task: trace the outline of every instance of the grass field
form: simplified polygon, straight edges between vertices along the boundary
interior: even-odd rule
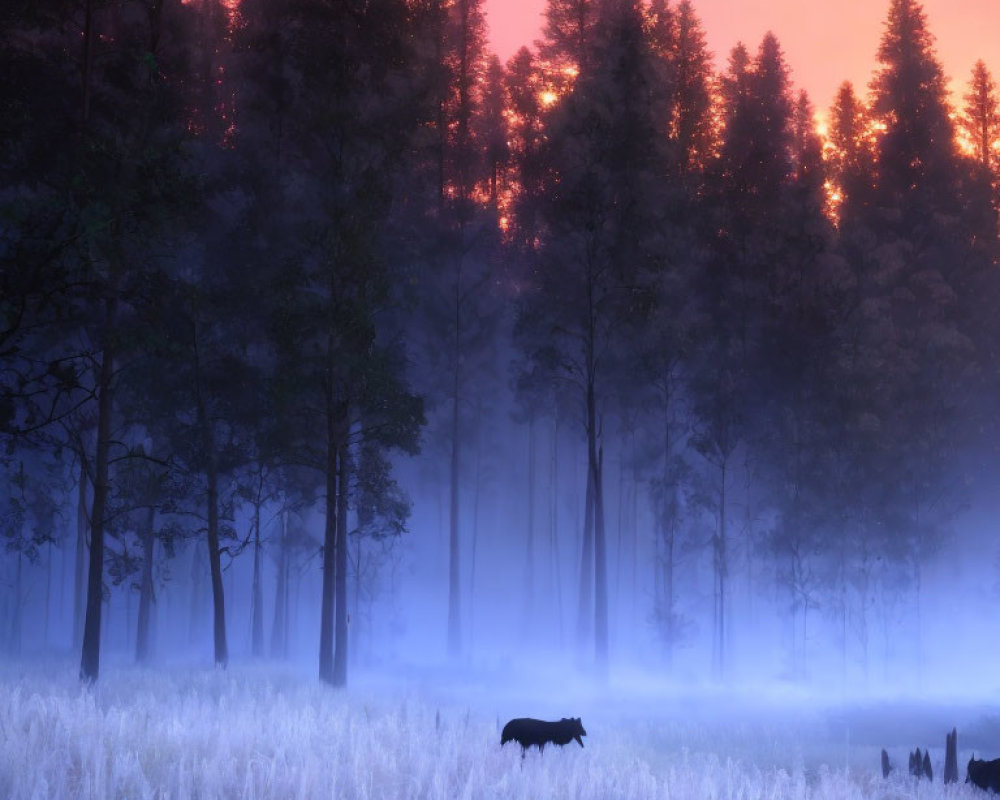
[[[0,798],[199,798],[318,798],[391,800],[395,798],[573,799],[616,800],[620,798],[722,799],[847,798],[982,798],[986,795],[964,784],[941,786],[944,732],[958,723],[961,772],[972,750],[990,757],[989,741],[1000,743],[998,718],[974,706],[846,705],[823,707],[798,700],[760,695],[737,702],[733,695],[694,696],[589,689],[560,697],[558,691],[519,692],[515,686],[489,693],[473,684],[426,679],[364,681],[342,693],[287,668],[247,665],[221,670],[106,668],[96,688],[81,687],[70,662],[0,665]],[[551,717],[581,715],[588,732],[585,749],[573,744],[522,757],[517,746],[499,747],[499,726],[509,717],[529,714]],[[919,782],[898,772],[885,781],[878,772],[879,748],[885,745],[905,773],[907,747],[930,746],[938,782]]]

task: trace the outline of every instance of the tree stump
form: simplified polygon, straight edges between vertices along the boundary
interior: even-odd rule
[[[952,732],[946,735],[946,750],[944,772],[943,780],[945,784],[954,783],[958,783],[957,744],[957,729],[953,728]]]

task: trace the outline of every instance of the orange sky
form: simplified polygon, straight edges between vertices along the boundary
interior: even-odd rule
[[[796,86],[807,90],[819,110],[828,109],[841,82],[848,78],[860,89],[867,87],[890,0],[718,0],[693,0],[718,67],[724,66],[733,45],[741,39],[754,51],[767,30],[773,30],[781,42]],[[936,37],[938,54],[947,74],[963,94],[974,62],[981,57],[1000,81],[1000,0],[923,0],[930,27]],[[484,0],[494,48],[504,62],[521,44],[530,44],[538,37],[545,0]]]

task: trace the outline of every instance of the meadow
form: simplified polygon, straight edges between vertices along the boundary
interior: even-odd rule
[[[288,667],[237,664],[224,671],[200,668],[141,669],[124,665],[106,667],[98,684],[88,688],[76,681],[75,666],[68,660],[0,664],[0,797],[103,800],[318,799],[573,800],[738,800],[985,798],[982,792],[964,784],[942,786],[944,733],[958,723],[961,778],[971,752],[993,758],[989,742],[1000,742],[1000,718],[984,706],[890,702],[819,703],[788,693],[692,692],[633,686],[626,680],[605,688],[565,682],[560,689],[516,682],[487,690],[480,681],[417,672],[358,680],[348,691],[335,691]],[[547,718],[581,714],[588,733],[584,746],[553,747],[522,757],[518,746],[499,746],[499,728],[508,717],[530,714]],[[885,781],[877,768],[882,745],[905,773],[907,748],[930,746],[936,781],[918,782],[898,769]]]

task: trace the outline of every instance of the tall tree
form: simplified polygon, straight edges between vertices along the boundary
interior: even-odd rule
[[[526,259],[534,250],[540,225],[538,217],[540,196],[546,171],[543,143],[545,127],[541,95],[544,82],[537,60],[526,47],[521,47],[509,61],[506,70],[506,106],[509,110],[511,170],[513,174],[513,201],[501,221],[501,226],[515,248]]]
[[[856,279],[856,303],[843,328],[858,344],[845,343],[838,363],[853,374],[839,388],[854,395],[841,407],[848,410],[844,440],[851,442],[850,467],[865,482],[853,491],[847,537],[855,582],[859,645],[868,664],[872,581],[893,577],[877,568],[909,557],[915,565],[923,562],[962,495],[958,483],[947,480],[953,468],[954,448],[963,436],[962,386],[970,374],[975,352],[968,322],[969,294],[980,260],[975,254],[974,219],[964,213],[963,176],[943,71],[937,59],[922,5],[914,0],[892,0],[878,52],[879,65],[871,84],[871,114],[876,132],[872,201],[850,228],[842,228],[841,249]],[[916,594],[916,641],[920,641],[920,594]],[[915,587],[920,585],[918,572],[913,573]]]
[[[661,64],[660,80],[664,106],[663,132],[672,143],[671,163],[675,172],[695,184],[711,153],[714,138],[712,112],[712,85],[714,80],[711,54],[707,48],[704,30],[690,0],[684,0],[673,9],[666,0],[657,0],[646,7],[645,16],[652,49]]]
[[[824,528],[823,461],[819,455],[827,450],[828,422],[831,415],[825,378],[833,345],[830,300],[839,300],[838,263],[832,256],[833,228],[826,212],[826,179],[821,140],[816,130],[814,109],[804,91],[795,100],[791,123],[793,172],[783,190],[781,238],[774,253],[762,334],[759,383],[766,388],[757,423],[767,434],[756,437],[755,448],[763,466],[760,471],[775,518],[765,540],[775,556],[775,575],[788,597],[791,637],[791,672],[802,677],[807,675],[811,612],[818,608],[823,584],[827,536]]]
[[[761,345],[764,313],[781,243],[782,201],[792,173],[792,104],[787,67],[777,39],[768,32],[753,59],[742,43],[733,49],[722,83],[724,125],[719,152],[708,174],[707,213],[710,260],[701,277],[700,286],[709,327],[702,339],[699,366],[692,379],[696,433],[693,441],[709,471],[700,498],[716,521],[711,543],[714,582],[712,624],[713,672],[720,679],[729,667],[727,654],[730,635],[730,573],[733,562],[730,509],[740,450],[752,454],[753,421],[762,398]],[[744,506],[750,509],[750,497],[744,496]]]
[[[501,194],[506,188],[506,176],[510,155],[506,114],[505,71],[498,57],[490,54],[487,62],[482,93],[481,109],[477,119],[477,134],[485,159],[485,171],[489,202],[493,207],[497,209]]]
[[[664,171],[655,122],[645,101],[652,89],[653,63],[644,34],[639,6],[629,3],[602,4],[599,30],[572,91],[552,114],[548,155],[553,168],[543,199],[540,265],[520,311],[517,334],[527,358],[526,377],[547,381],[572,400],[578,411],[587,453],[584,559],[581,565],[581,622],[585,632],[592,614],[597,670],[606,670],[608,662],[607,546],[604,523],[603,434],[614,390],[612,352],[630,324],[637,324],[643,315],[647,294],[639,287],[640,266],[649,256],[650,239],[643,233],[656,229],[649,215],[656,215],[656,203],[651,201]]]
[[[547,64],[553,80],[557,86],[565,86],[567,77],[577,74],[585,69],[590,56],[594,33],[598,22],[598,9],[601,0],[547,0],[544,16],[543,34],[537,45],[541,57]]]
[[[0,635],[0,646],[13,655],[20,655],[24,631],[23,618],[26,607],[42,605],[39,597],[31,597],[31,581],[25,574],[29,568],[39,563],[45,548],[50,546],[55,539],[61,502],[59,473],[62,469],[58,460],[41,448],[23,449],[18,457],[0,461],[0,475],[4,477],[5,491],[0,497],[0,541],[6,554],[13,560],[13,574],[10,587],[9,618],[0,619],[4,628]]]
[[[880,203],[894,205],[901,199],[902,225],[909,226],[922,223],[932,207],[953,214],[957,203],[955,179],[957,175],[953,125],[950,114],[945,76],[934,50],[933,40],[922,4],[916,0],[892,0],[877,55],[879,64],[871,83],[872,113],[884,129],[877,142],[878,198]]]
[[[828,159],[829,169],[829,178],[834,189],[831,199],[831,210],[841,225],[848,229],[865,214],[865,209],[871,206],[875,181],[874,146],[868,110],[856,94],[851,82],[844,82],[839,88],[830,115],[829,138],[831,147]]]
[[[669,668],[675,648],[689,627],[679,610],[678,569],[682,554],[685,496],[690,493],[689,409],[686,388],[700,311],[698,298],[690,291],[696,274],[704,267],[697,223],[703,210],[701,198],[705,168],[711,147],[711,65],[700,24],[689,2],[673,7],[663,1],[648,5],[644,16],[657,68],[657,91],[649,96],[650,109],[662,137],[668,171],[655,199],[661,205],[663,218],[659,225],[660,239],[643,269],[643,283],[652,287],[649,327],[632,348],[622,351],[618,357],[635,362],[633,374],[643,376],[643,386],[635,386],[624,399],[649,435],[645,448],[640,446],[636,465],[645,470],[656,527],[654,570],[654,617]]]
[[[712,115],[712,57],[707,47],[704,30],[690,0],[682,0],[675,13],[677,34],[675,42],[673,114],[671,132],[677,148],[676,163],[683,175],[704,169],[712,152],[715,137]]]
[[[115,389],[119,374],[142,344],[133,301],[144,293],[146,279],[159,267],[156,251],[172,228],[179,202],[184,197],[183,162],[178,146],[184,137],[181,90],[189,73],[186,53],[180,43],[191,9],[154,2],[137,2],[110,9],[89,1],[69,8],[40,8],[49,25],[40,29],[29,19],[9,30],[24,35],[11,38],[48,65],[38,76],[49,82],[45,106],[14,106],[46,120],[35,129],[39,147],[59,143],[61,156],[37,162],[31,184],[18,183],[31,231],[40,220],[59,221],[47,234],[55,245],[40,262],[33,248],[15,255],[27,269],[21,277],[46,276],[46,296],[67,302],[58,314],[63,326],[56,340],[35,339],[32,360],[50,365],[30,383],[39,390],[15,421],[22,431],[58,420],[68,421],[72,413],[86,404],[95,409],[96,434],[89,457],[93,495],[90,522],[90,553],[80,675],[88,683],[98,679],[107,510],[111,479],[111,461]],[[42,307],[16,303],[22,311],[31,308],[47,313],[57,310],[49,300]],[[31,284],[14,298],[31,298]],[[79,52],[79,60],[62,58],[65,52]],[[59,287],[73,286],[71,294],[65,294]]]
[[[1000,99],[994,79],[983,61],[979,60],[974,67],[965,99],[964,113],[959,120],[976,165],[965,192],[966,214],[981,219],[976,235],[987,240],[994,240],[997,229],[997,218],[1000,211],[1000,128]]]
[[[281,74],[293,76],[283,126],[292,164],[307,165],[296,169],[293,226],[297,236],[282,240],[280,230],[267,230],[267,248],[275,247],[280,259],[271,262],[264,278],[270,289],[267,313],[273,358],[270,378],[276,419],[284,428],[275,431],[282,462],[315,469],[325,484],[319,663],[319,678],[336,686],[346,685],[348,668],[347,585],[349,504],[356,467],[352,449],[359,436],[371,438],[383,447],[413,448],[422,416],[420,404],[405,388],[400,344],[386,327],[387,310],[392,306],[392,228],[389,224],[402,162],[409,157],[422,108],[414,71],[417,11],[399,0],[380,0],[364,5],[305,2],[281,7],[280,28],[290,39]]]
[[[988,68],[982,60],[978,60],[974,66],[965,99],[964,115],[961,119],[961,123],[970,144],[974,157],[984,169],[995,175],[1000,157],[995,144],[1000,140],[1000,103],[995,82]]]
[[[426,374],[449,377],[443,385],[436,376],[424,389],[440,400],[438,419],[432,422],[440,430],[439,440],[447,444],[449,522],[447,648],[451,658],[462,653],[463,524],[462,475],[471,417],[470,385],[483,377],[483,362],[489,358],[489,342],[495,334],[497,311],[492,292],[491,272],[498,242],[495,203],[499,200],[501,174],[505,163],[506,135],[503,114],[503,72],[498,60],[488,58],[482,0],[452,0],[444,5],[443,32],[439,39],[437,73],[445,77],[437,87],[437,120],[443,168],[439,172],[439,201],[431,238],[426,247],[424,274],[417,288],[425,316],[420,327],[425,331]]]

